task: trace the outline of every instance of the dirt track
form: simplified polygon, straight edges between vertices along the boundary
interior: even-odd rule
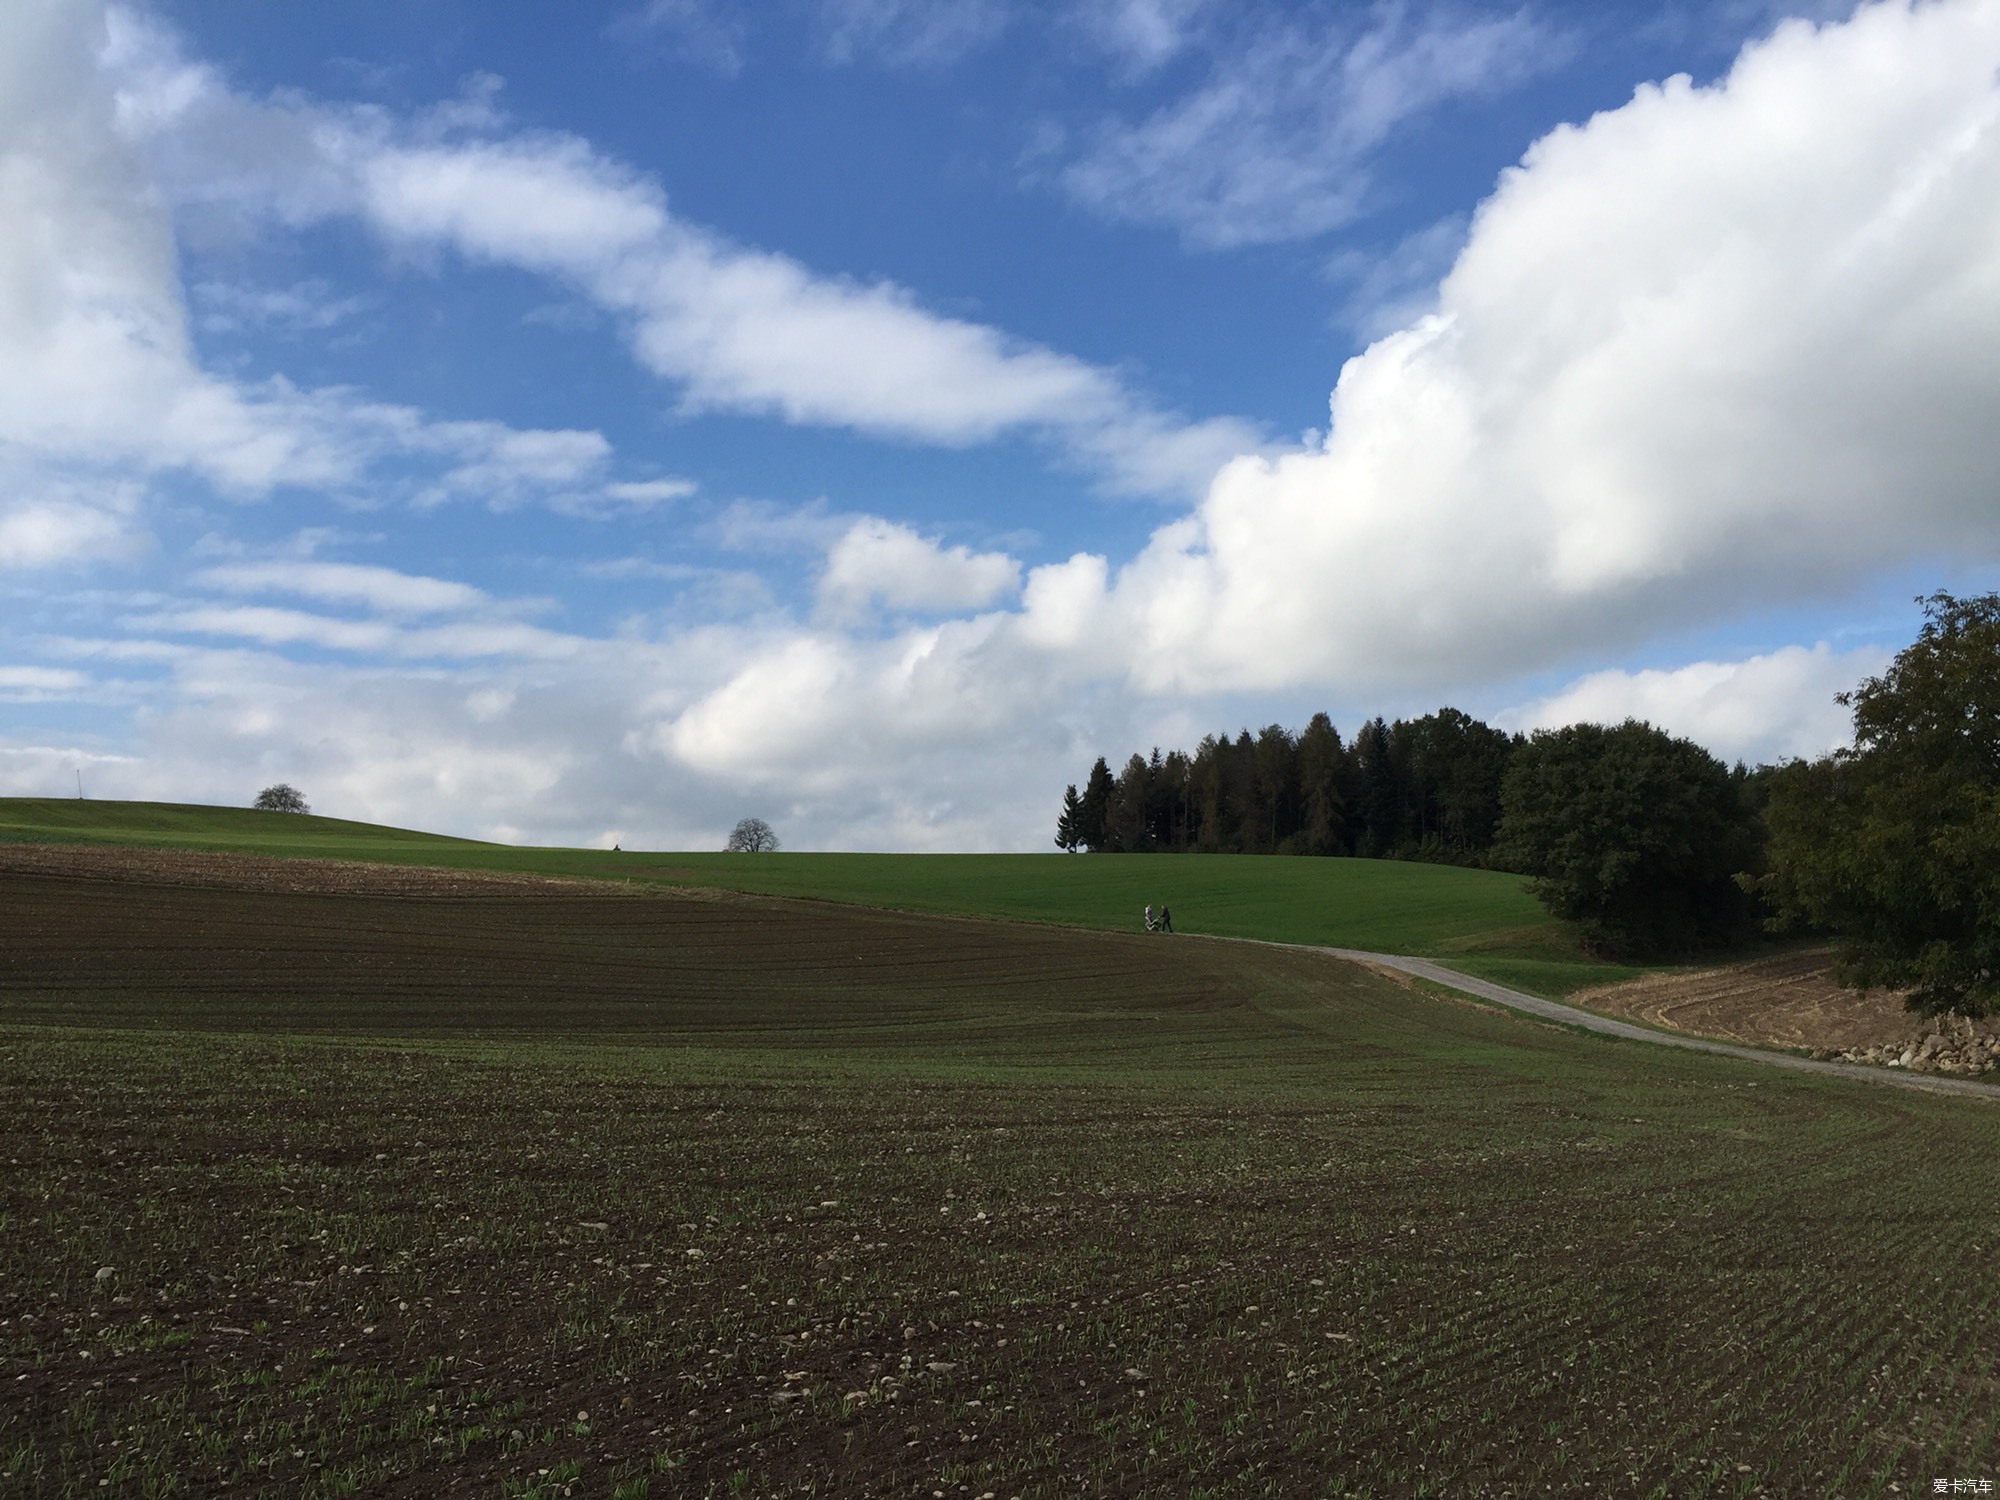
[[[1674,1035],[1647,1029],[1593,1011],[1531,995],[1461,973],[1430,959],[1333,948],[1315,950],[1371,967],[1386,967],[1548,1020],[1623,1039],[1718,1054],[1779,1068],[1928,1090],[2000,1099],[2000,1085],[1962,1077],[1941,1077],[1929,1072],[1906,1071],[1807,1057],[1693,1035]]]

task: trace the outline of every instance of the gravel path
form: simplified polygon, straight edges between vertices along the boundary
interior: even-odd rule
[[[2000,1085],[1871,1066],[1830,1062],[1729,1043],[1654,1031],[1562,1003],[1544,999],[1454,971],[1435,960],[1322,946],[1316,950],[1355,963],[1394,969],[1509,1008],[1606,1035],[1655,1044],[1726,1055],[1781,1068],[1941,1092],[2000,1098]]]

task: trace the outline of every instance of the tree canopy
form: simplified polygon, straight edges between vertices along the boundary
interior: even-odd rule
[[[1617,726],[1585,724],[1538,732],[1516,751],[1504,781],[1496,857],[1535,878],[1532,889],[1554,915],[1578,923],[1586,948],[1607,955],[1642,957],[1682,955],[1740,939],[1755,931],[1752,901],[1733,877],[1757,867],[1760,829],[1740,772],[1735,773],[1700,746],[1633,719]]]
[[[304,814],[311,810],[305,798],[298,789],[287,783],[279,783],[264,788],[258,795],[252,806],[257,810]]]
[[[1194,750],[1131,754],[1116,775],[1102,756],[1092,766],[1076,807],[1058,818],[1057,843],[1073,832],[1082,848],[1112,852],[1215,852],[1414,857],[1472,864],[1485,863],[1500,812],[1500,785],[1517,739],[1452,708],[1414,720],[1372,720],[1347,745],[1325,712],[1316,713],[1300,732],[1272,723],[1254,732],[1205,736]]]
[[[774,852],[780,848],[779,838],[769,824],[761,818],[749,817],[739,821],[730,834],[725,846],[725,852],[744,853]]]
[[[1836,933],[1842,978],[1853,986],[1910,988],[1909,1006],[1920,1013],[1984,1015],[2000,1007],[2000,593],[1959,599],[1941,591],[1921,601],[1927,618],[1917,639],[1882,673],[1839,698],[1853,712],[1854,746],[1814,762],[1792,762],[1773,774],[1765,817],[1770,831],[1770,871],[1759,884],[1780,925],[1811,925]]]

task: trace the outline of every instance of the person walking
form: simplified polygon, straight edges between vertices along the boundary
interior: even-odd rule
[[[1159,920],[1160,930],[1166,933],[1173,933],[1170,908],[1162,904]]]

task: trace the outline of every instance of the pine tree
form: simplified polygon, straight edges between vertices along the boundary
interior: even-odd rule
[[[1360,823],[1355,852],[1363,856],[1382,857],[1394,852],[1403,834],[1401,789],[1392,753],[1390,731],[1381,716],[1363,725],[1355,740],[1354,757],[1360,780]]]
[[[1075,784],[1067,786],[1054,840],[1058,847],[1069,853],[1074,853],[1082,842],[1079,826],[1082,815],[1082,805]]]
[[[1146,852],[1152,845],[1147,813],[1150,800],[1151,769],[1143,757],[1135,752],[1115,779],[1107,807],[1105,823],[1105,847],[1116,852],[1131,853]]]
[[[1081,843],[1087,850],[1098,851],[1107,847],[1107,816],[1115,782],[1105,759],[1100,756],[1091,769],[1081,798],[1080,815],[1077,831]]]
[[[1346,753],[1339,734],[1324,711],[1314,715],[1297,741],[1304,846],[1309,853],[1323,855],[1334,853],[1341,847],[1345,817],[1345,801],[1340,784]]]

